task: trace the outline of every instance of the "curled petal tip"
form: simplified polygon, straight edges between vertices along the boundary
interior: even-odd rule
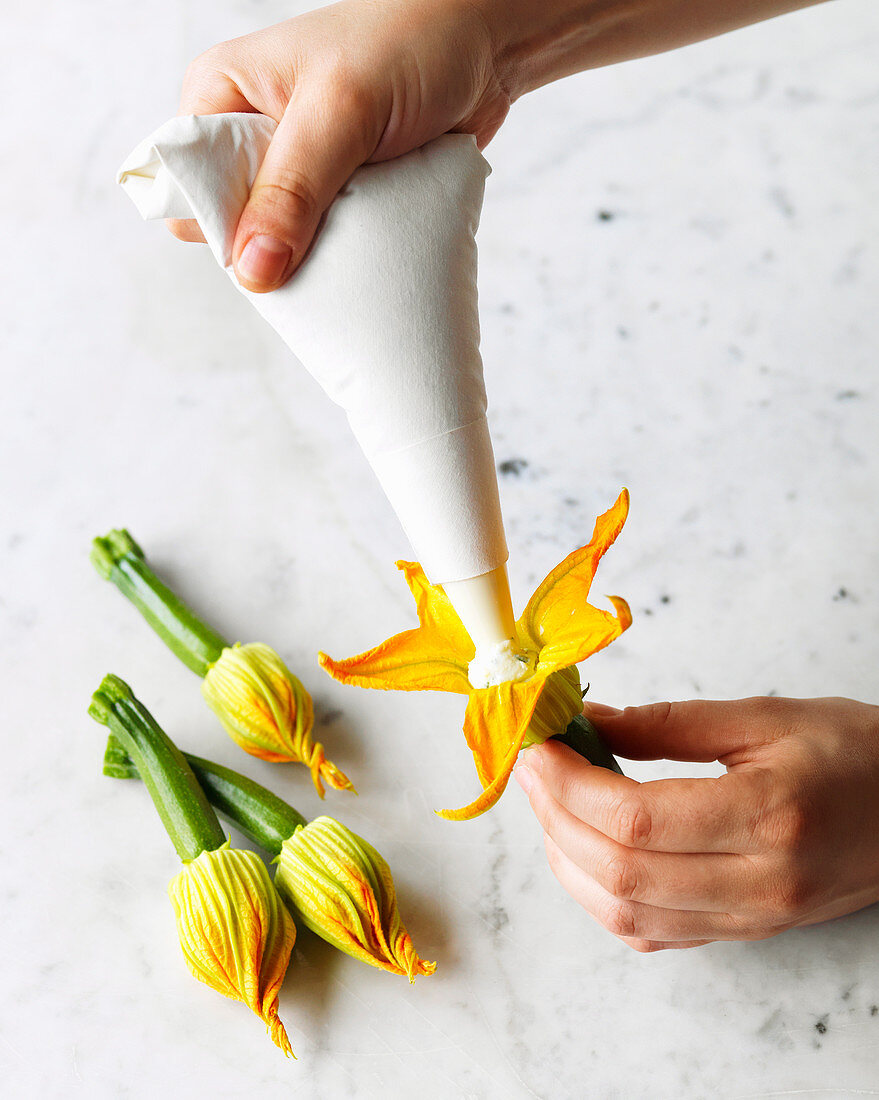
[[[285,1057],[291,1057],[296,1060],[289,1038],[283,1025],[276,1012],[269,1018],[265,1020],[268,1034],[275,1045],[284,1053]]]

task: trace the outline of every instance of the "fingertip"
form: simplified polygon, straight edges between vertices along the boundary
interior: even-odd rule
[[[170,219],[165,219],[165,224],[168,229],[178,240],[190,243],[206,243],[197,221],[193,219]]]
[[[583,716],[590,720],[595,719],[610,718],[619,716],[624,712],[620,709],[592,701],[588,701],[584,700],[583,707]]]
[[[534,781],[534,776],[527,766],[519,761],[516,765],[513,771],[513,776],[526,795],[530,794]]]
[[[272,235],[256,233],[250,236],[239,253],[234,265],[237,279],[242,286],[255,293],[265,293],[276,289],[285,283],[294,268],[293,249],[288,243]]]

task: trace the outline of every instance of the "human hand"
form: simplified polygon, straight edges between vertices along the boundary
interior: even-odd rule
[[[450,130],[474,134],[480,147],[486,145],[505,117],[511,103],[496,77],[490,31],[472,0],[347,0],[211,48],[192,63],[185,77],[179,114],[260,112],[279,123],[237,228],[232,257],[238,279],[248,289],[262,293],[282,285],[304,257],[324,212],[357,166],[399,156]],[[204,240],[195,221],[171,221],[168,228],[183,241]]]
[[[717,940],[765,939],[789,928],[842,916],[879,900],[879,707],[840,698],[806,700],[757,698],[726,702],[689,701],[628,708],[622,712],[591,703],[585,711],[613,753],[631,759],[719,760],[728,772],[717,778],[665,779],[641,783],[589,764],[562,745],[551,741],[524,751],[514,772],[542,826],[549,865],[566,891],[607,929],[638,951],[697,946]]]

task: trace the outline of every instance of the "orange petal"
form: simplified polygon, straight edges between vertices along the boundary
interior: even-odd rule
[[[622,529],[628,513],[629,499],[628,491],[623,489],[614,505],[597,519],[591,540],[587,545],[573,552],[548,575],[533,594],[517,626],[519,633],[527,637],[538,651],[554,643],[571,640],[576,632],[583,631],[585,640],[576,661],[582,660],[595,650],[591,647],[594,634],[599,648],[613,638],[600,642],[610,627],[607,613],[589,607],[587,600],[598,563]],[[592,613],[578,620],[578,610]],[[618,633],[626,627],[620,625],[616,628]],[[564,663],[575,663],[567,658]]]
[[[421,626],[434,628],[441,638],[445,655],[454,655],[460,659],[460,663],[468,665],[474,654],[475,647],[448,597],[440,586],[430,584],[419,563],[399,561],[395,564],[404,573],[404,577],[416,602],[416,610]]]
[[[502,684],[496,687],[474,691],[469,699],[464,725],[465,738],[474,755],[478,775],[484,789],[481,795],[468,805],[457,810],[439,810],[438,815],[450,820],[466,820],[477,816],[493,806],[505,789],[546,680],[544,676],[537,674],[525,681]]]
[[[319,663],[335,680],[355,686],[391,690],[429,690],[468,694],[471,690],[467,670],[475,648],[442,588],[430,584],[419,563],[401,562],[396,564],[403,573],[415,600],[420,626],[392,637],[360,655],[336,662],[323,652],[319,654]]]
[[[319,663],[328,674],[342,683],[368,688],[415,691],[426,690],[468,694],[471,688],[467,675],[467,666],[458,664],[453,656],[442,648],[442,639],[429,627],[420,627],[397,635],[361,654],[345,660],[335,661],[323,652],[318,654]]]

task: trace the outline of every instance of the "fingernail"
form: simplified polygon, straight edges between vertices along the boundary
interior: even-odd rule
[[[607,717],[618,716],[624,712],[620,709],[603,704],[588,701],[584,701],[583,712],[587,718],[591,715],[598,717]]]
[[[238,274],[249,283],[268,286],[277,283],[283,276],[290,262],[292,250],[286,243],[267,235],[254,235],[247,243],[237,263]]]
[[[534,778],[532,774],[528,768],[521,764],[517,764],[514,770],[514,776],[520,786],[526,794],[530,793],[531,788],[533,784]]]

